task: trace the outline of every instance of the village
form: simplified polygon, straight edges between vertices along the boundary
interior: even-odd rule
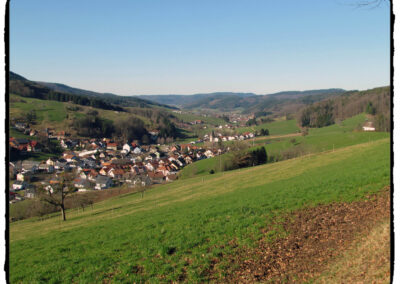
[[[106,190],[110,188],[125,185],[129,187],[147,187],[151,185],[171,182],[177,179],[179,171],[187,165],[199,160],[211,158],[229,151],[229,147],[221,147],[224,141],[244,140],[254,138],[256,134],[248,132],[238,135],[225,136],[220,133],[212,133],[204,135],[203,139],[184,144],[172,143],[167,145],[163,144],[140,145],[136,142],[125,143],[107,138],[100,139],[96,138],[89,139],[71,138],[69,134],[64,131],[57,132],[51,129],[45,129],[41,131],[30,129],[28,124],[20,123],[15,123],[13,128],[33,138],[31,139],[9,137],[9,143],[10,149],[22,155],[29,153],[40,153],[43,146],[34,139],[39,136],[56,142],[63,149],[59,156],[40,161],[30,160],[19,160],[9,163],[10,191],[9,189],[10,203],[14,203],[27,198],[34,198],[38,196],[37,188],[41,187],[52,193],[54,187],[60,182],[60,176],[65,172],[73,173],[73,185],[78,193],[95,190]],[[153,141],[157,141],[157,133],[153,131],[152,136]]]

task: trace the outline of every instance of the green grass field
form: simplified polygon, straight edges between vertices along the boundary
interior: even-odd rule
[[[31,110],[35,110],[37,116],[37,120],[39,123],[43,121],[55,122],[59,122],[63,121],[66,117],[67,113],[65,109],[65,104],[61,102],[55,101],[34,99],[32,98],[22,97],[11,94],[9,98],[15,98],[20,99],[25,102],[10,102],[10,116],[12,117],[23,116]]]
[[[246,127],[241,127],[236,129],[237,133],[249,132],[253,132],[254,129],[259,130],[263,128],[269,130],[269,134],[272,135],[281,135],[298,132],[299,130],[296,120],[279,120],[281,121],[277,121],[256,125],[258,126]]]
[[[22,138],[30,140],[34,140],[32,136],[26,135],[19,131],[13,128],[9,128],[9,136],[11,137],[18,138]]]
[[[205,124],[218,125],[223,125],[227,123],[223,120],[223,119],[215,117],[210,116],[206,117],[203,116],[190,113],[180,113],[182,114],[177,113],[173,113],[173,115],[187,123],[188,123],[192,122],[196,120],[200,120],[204,121]]]
[[[93,210],[86,210],[82,213],[67,211],[67,222],[61,222],[59,214],[44,221],[30,219],[10,224],[10,283],[37,283],[41,282],[60,283],[82,282],[89,283],[106,281],[117,282],[162,282],[181,281],[194,282],[207,281],[210,264],[216,259],[222,259],[214,269],[222,275],[229,264],[223,261],[224,255],[235,253],[235,245],[230,246],[232,239],[240,246],[253,244],[261,236],[260,229],[266,227],[270,219],[303,207],[336,201],[350,201],[364,197],[366,193],[375,192],[390,183],[390,140],[386,138],[328,152],[261,166],[189,179],[155,187],[146,193],[142,200],[138,194],[133,194],[117,197],[95,205]],[[273,239],[278,232],[269,230],[268,236]]]
[[[269,144],[265,146],[267,152],[271,155],[278,155],[282,152],[289,149],[296,150],[302,155],[336,149],[344,147],[367,142],[388,137],[390,137],[390,133],[384,132],[370,132],[356,131],[359,125],[365,121],[365,114],[360,114],[344,121],[340,124],[335,124],[327,127],[311,129],[309,131],[309,135],[305,136],[299,136],[273,140]],[[264,140],[256,141],[261,144],[268,142],[268,137]]]
[[[385,138],[391,135],[385,132],[372,132],[352,131],[365,121],[365,115],[361,114],[344,121],[338,125],[337,124],[322,128],[310,129],[309,135],[305,136],[288,137],[282,138],[272,139],[267,136],[266,137],[255,141],[256,147],[265,146],[268,156],[282,156],[285,151],[297,151],[299,155],[307,155],[311,153],[316,153],[340,148]],[[208,175],[211,168],[216,172],[223,170],[224,161],[228,159],[233,154],[227,154],[196,162],[185,167],[180,173],[182,179],[190,178],[199,175]],[[250,144],[252,140],[248,140]]]
[[[200,175],[208,175],[211,169],[215,172],[221,172],[223,169],[224,161],[229,160],[232,154],[228,153],[215,157],[206,159],[198,161],[187,166],[180,171],[179,176],[182,179],[192,178],[192,177]]]
[[[31,110],[35,110],[37,118],[34,127],[39,129],[47,127],[53,127],[58,130],[64,130],[71,125],[73,119],[85,117],[87,111],[95,109],[94,108],[80,105],[78,106],[80,110],[76,111],[69,110],[68,107],[76,107],[77,105],[71,103],[37,99],[18,96],[10,93],[10,118],[23,117]],[[150,126],[151,122],[148,118],[128,112],[120,112],[95,108],[101,118],[114,121],[134,117],[140,118],[146,125]],[[136,109],[128,107],[128,111],[133,111]]]

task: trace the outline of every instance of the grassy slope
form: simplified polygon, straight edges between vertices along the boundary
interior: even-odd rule
[[[391,135],[385,132],[374,132],[352,131],[365,121],[365,114],[360,114],[344,121],[339,125],[337,124],[322,128],[310,129],[308,136],[299,136],[292,138],[287,138],[273,141],[269,144],[265,146],[268,154],[276,154],[287,149],[294,147],[299,149],[303,154],[319,152],[327,150],[331,150],[366,142],[388,137]],[[261,139],[258,143],[265,142],[269,140],[266,138],[263,142]],[[297,141],[294,143],[290,142],[293,138]]]
[[[269,130],[269,134],[272,135],[280,135],[298,132],[299,130],[296,120],[279,120],[281,121],[277,121],[256,125],[258,126],[246,127],[241,127],[236,129],[237,133],[249,132],[253,132],[253,129],[258,130],[263,129],[261,128],[267,129]]]
[[[367,192],[375,192],[390,182],[390,163],[389,138],[340,149],[334,152],[320,154],[247,169],[204,177],[200,177],[156,187],[147,193],[143,200],[137,195],[122,196],[96,205],[94,211],[88,210],[83,213],[67,212],[68,221],[62,224],[58,216],[44,221],[27,220],[10,224],[10,275],[12,282],[22,282],[31,283],[40,281],[81,282],[97,282],[108,277],[115,281],[176,280],[183,274],[189,282],[206,280],[209,263],[221,253],[231,253],[235,250],[227,244],[234,238],[239,245],[250,244],[260,236],[259,228],[265,226],[268,218],[309,205],[339,201],[350,201],[362,197]],[[224,267],[219,267],[222,274]]]
[[[19,131],[13,128],[11,128],[10,127],[9,132],[10,137],[18,138],[22,138],[30,140],[34,140],[34,137],[32,137],[28,135],[26,135]]]
[[[226,154],[219,157],[217,157],[199,161],[188,166],[183,169],[180,174],[181,178],[188,178],[192,177],[196,175],[201,175],[208,174],[212,168],[215,172],[219,172],[223,167],[224,160],[229,158],[230,154]],[[287,121],[286,120],[282,120],[255,126],[255,129],[267,128],[270,132],[270,135],[282,135],[290,133],[296,133],[298,130],[295,120],[291,120]],[[242,133],[248,131],[254,131],[249,127],[236,128],[236,132]],[[266,141],[260,140],[258,144],[265,142]],[[226,145],[233,142],[225,142]]]
[[[182,114],[177,113],[173,113],[173,115],[180,119],[184,120],[183,121],[188,123],[192,122],[196,120],[200,120],[204,121],[205,124],[218,125],[223,125],[227,123],[223,120],[223,119],[215,117],[210,117],[212,116],[207,117],[203,117],[203,116],[190,113],[180,113]]]
[[[10,94],[10,98],[20,98],[23,102],[10,102],[10,116],[13,117],[18,116],[22,116],[26,113],[32,110],[36,110],[37,120],[39,122],[45,121],[54,122],[59,122],[63,121],[66,117],[67,111],[66,113],[65,104],[57,101],[43,100],[22,97]]]
[[[22,97],[13,94],[9,95],[11,99],[20,99],[26,102],[10,102],[10,118],[23,116],[31,110],[36,110],[37,122],[36,128],[54,127],[58,130],[64,130],[72,122],[71,118],[80,118],[86,116],[85,112],[94,108],[79,105],[80,111],[71,111],[67,109],[67,106],[77,106],[77,105],[65,102],[61,102],[48,100],[44,100]],[[145,124],[149,125],[150,121],[148,118],[130,113],[99,109],[95,108],[101,118],[108,119],[114,121],[120,119],[125,119],[129,117],[137,117],[143,120]],[[131,107],[126,109],[132,109]]]
[[[187,166],[179,173],[180,178],[183,179],[191,178],[195,176],[204,175],[208,175],[211,169],[215,172],[221,172],[222,169],[223,171],[224,162],[225,160],[229,160],[232,154],[228,153],[215,157],[198,161]]]
[[[256,140],[258,147],[264,144],[268,155],[278,155],[287,149],[297,150],[303,155],[341,148],[348,146],[384,138],[389,137],[390,133],[378,132],[352,132],[361,123],[365,121],[365,115],[361,114],[346,120],[340,125],[334,125],[322,128],[314,129],[310,129],[309,133],[306,137],[300,136],[283,138],[279,139],[271,139],[267,137]],[[198,175],[205,175],[209,174],[210,169],[214,169],[216,173],[223,169],[224,160],[229,159],[229,153],[221,156],[199,161],[188,166],[183,169],[180,174],[181,178],[186,179]],[[297,141],[294,143],[290,142],[293,138]]]

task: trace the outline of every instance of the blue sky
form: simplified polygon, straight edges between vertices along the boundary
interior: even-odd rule
[[[106,1],[98,0],[10,0],[10,69],[28,79],[62,83],[75,87],[102,92],[110,92],[123,95],[150,94],[187,94],[220,91],[251,92],[265,94],[278,91],[326,88],[365,89],[390,84],[390,10],[388,4],[374,9],[357,9],[352,6],[358,0],[201,0],[145,0],[141,1],[129,0]]]

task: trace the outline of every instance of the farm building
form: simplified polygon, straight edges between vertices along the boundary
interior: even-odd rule
[[[366,131],[375,131],[375,127],[374,127],[372,122],[368,122],[363,126],[363,130]]]

